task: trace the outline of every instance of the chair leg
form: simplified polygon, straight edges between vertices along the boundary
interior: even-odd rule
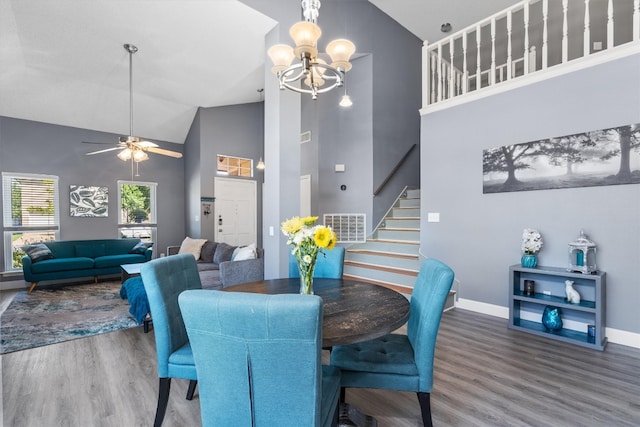
[[[423,423],[424,427],[433,427],[432,421],[430,403],[430,393],[422,392],[417,392],[417,396],[420,404]]]
[[[190,380],[186,397],[187,400],[192,400],[196,388],[197,382],[197,380]]]
[[[154,427],[159,427],[162,425],[166,410],[167,407],[170,389],[171,378],[159,378],[159,388],[157,409],[154,423]]]
[[[346,389],[345,387],[341,387],[340,392],[339,402],[342,403],[346,402],[345,401],[346,395]]]
[[[30,287],[28,291],[28,294],[31,294],[32,292],[36,287],[38,282],[32,282]]]

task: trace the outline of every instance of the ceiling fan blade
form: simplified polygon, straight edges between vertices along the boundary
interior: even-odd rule
[[[168,156],[176,158],[181,158],[183,157],[181,153],[164,149],[155,147],[148,147],[144,150],[154,153]]]
[[[150,141],[144,140],[142,140],[138,142],[137,141],[136,145],[142,148],[154,148],[159,147],[158,145]]]
[[[84,154],[86,155],[92,155],[107,152],[116,150],[120,150],[124,147],[118,146],[116,147],[114,147],[96,151],[87,153]]]

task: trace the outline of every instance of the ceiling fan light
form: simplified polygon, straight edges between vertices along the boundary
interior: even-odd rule
[[[331,58],[333,67],[343,69],[345,72],[350,70],[352,66],[349,60],[355,52],[356,48],[352,42],[346,39],[337,39],[332,41],[328,44],[326,49],[327,53]]]
[[[145,151],[139,150],[135,150],[133,153],[133,158],[135,162],[140,162],[148,159],[149,158]]]
[[[131,149],[127,148],[123,149],[125,150],[120,151],[117,155],[117,157],[123,161],[127,161],[131,159],[132,155],[132,153]]]
[[[293,49],[291,46],[283,44],[278,44],[273,46],[269,49],[267,53],[273,63],[273,68],[272,66],[271,71],[275,74],[284,70],[289,67],[295,56]]]
[[[262,159],[261,156],[259,160],[259,161],[256,166],[256,169],[260,170],[264,170],[265,168],[265,164]]]
[[[319,26],[312,22],[306,21],[300,21],[292,26],[289,33],[296,45],[294,52],[299,57],[307,56],[312,58],[317,56],[317,42],[320,37],[322,32]]]

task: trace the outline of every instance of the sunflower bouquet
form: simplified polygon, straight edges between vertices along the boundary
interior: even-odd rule
[[[313,294],[312,286],[313,274],[318,254],[323,250],[332,250],[335,246],[337,240],[336,235],[329,227],[316,224],[318,216],[310,216],[301,218],[297,216],[284,221],[281,225],[281,229],[284,235],[287,236],[287,244],[292,246],[292,253],[296,258],[300,272],[301,284],[300,293]]]

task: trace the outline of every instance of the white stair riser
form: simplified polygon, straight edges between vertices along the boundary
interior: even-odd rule
[[[420,238],[420,230],[413,230],[409,231],[403,230],[391,230],[379,229],[376,233],[378,238],[381,239],[394,240],[419,242]]]
[[[420,189],[409,189],[411,190],[407,190],[406,195],[407,199],[408,198],[420,199],[421,195],[420,194]]]
[[[420,209],[421,208],[418,207],[414,208],[393,208],[391,211],[391,216],[395,218],[410,217],[419,217],[420,215]]]
[[[352,266],[344,265],[344,275],[353,275],[365,278],[368,278],[375,281],[381,281],[406,286],[413,287],[417,278],[414,276],[407,275],[378,270],[374,270]]]
[[[420,219],[414,219],[392,218],[386,218],[383,223],[383,228],[411,228],[420,229]]]
[[[419,208],[420,206],[420,201],[419,197],[414,199],[400,199],[398,202],[398,206],[401,207],[415,207]]]
[[[377,251],[397,253],[408,254],[418,254],[419,246],[418,244],[406,243],[386,242],[374,241],[368,241],[363,244],[355,244],[349,247],[351,249],[373,250]]]
[[[353,253],[349,252],[346,258],[350,261],[358,262],[382,266],[396,268],[408,269],[418,271],[420,267],[420,261],[417,259],[409,259],[375,254],[357,253]]]

